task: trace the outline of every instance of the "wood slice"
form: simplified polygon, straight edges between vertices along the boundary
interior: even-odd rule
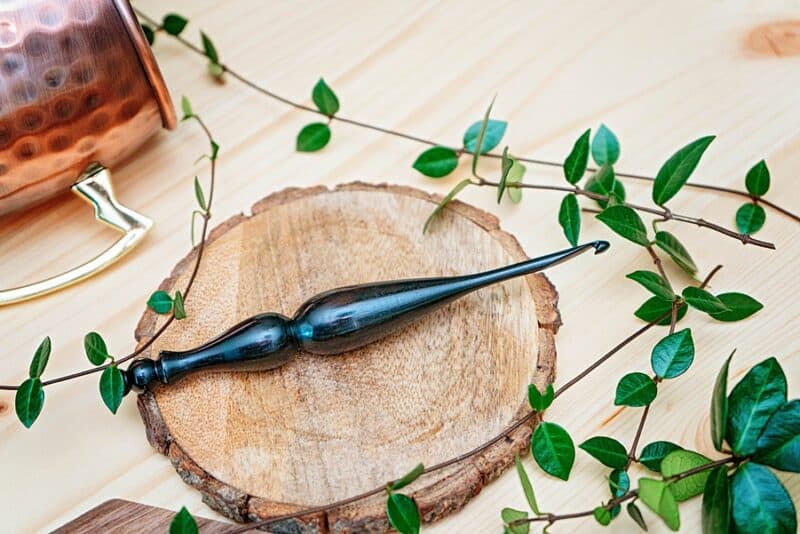
[[[258,520],[343,499],[398,478],[419,462],[429,466],[467,452],[496,435],[527,409],[526,390],[531,381],[541,388],[555,378],[555,334],[560,324],[555,290],[543,275],[532,275],[475,292],[378,343],[341,356],[302,355],[277,370],[254,373],[203,373],[139,397],[139,407],[151,445],[169,457],[184,481],[202,491],[206,504],[237,521]],[[400,278],[465,274],[527,259],[517,240],[499,228],[497,218],[461,202],[452,203],[426,236],[420,229],[440,197],[407,187],[355,183],[335,188],[290,189],[271,195],[253,206],[251,216],[234,216],[211,232],[199,276],[186,303],[188,318],[172,325],[148,350],[152,358],[162,349],[181,350],[196,346],[247,317],[269,310],[291,315],[304,300],[322,291],[345,285]],[[458,509],[513,462],[514,453],[526,451],[531,428],[523,426],[484,452],[461,463],[423,477],[406,489],[418,504],[424,521],[433,521]],[[378,496],[324,513],[312,514],[282,525],[284,529],[314,532],[386,531],[389,527],[384,514],[385,496]],[[196,250],[178,264],[160,288],[171,293],[186,285]],[[146,312],[137,329],[138,342],[146,342],[165,318]]]

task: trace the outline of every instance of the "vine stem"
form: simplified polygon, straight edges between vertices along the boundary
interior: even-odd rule
[[[441,143],[415,135],[410,134],[358,120],[344,117],[338,115],[330,116],[313,107],[297,102],[268,89],[264,86],[253,81],[223,63],[217,63],[222,71],[248,87],[261,94],[296,109],[320,115],[327,118],[329,122],[336,121],[347,124],[404,139],[428,146],[447,146]],[[800,223],[800,215],[762,198],[755,197],[746,191],[715,185],[692,182],[687,182],[684,186],[696,189],[718,192],[745,198],[753,202],[758,202],[773,209],[795,221]],[[516,160],[536,165],[558,168],[563,167],[563,163],[554,161],[530,157],[516,157]],[[198,46],[179,35],[168,35],[199,56],[206,57],[205,51]],[[134,6],[134,11],[138,17],[154,27],[155,31],[163,31],[163,26],[155,19]],[[616,176],[651,182],[656,178],[640,174],[615,171]],[[487,152],[482,157],[498,159],[502,158],[502,154]],[[455,150],[458,154],[472,153],[461,148]],[[598,170],[593,167],[587,167],[587,171],[594,172]],[[704,221],[702,226],[711,227],[708,222]]]
[[[67,381],[100,372],[112,365],[118,365],[128,361],[140,355],[148,348],[162,335],[176,318],[172,313],[151,338],[127,355],[105,364],[69,374],[42,381],[43,387]],[[213,202],[216,177],[216,159],[210,159],[210,171],[209,188],[207,200],[207,209],[203,216],[200,241],[196,248],[197,252],[195,262],[191,274],[183,291],[184,299],[187,299],[197,276],[205,248],[211,207]],[[204,121],[198,115],[192,115],[208,138],[209,142],[213,142],[213,136]],[[19,385],[0,385],[0,390],[13,391],[19,389]]]

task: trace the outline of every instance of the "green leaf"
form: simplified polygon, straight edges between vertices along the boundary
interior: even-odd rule
[[[729,311],[724,302],[707,291],[698,287],[690,286],[681,291],[684,299],[689,305],[698,310],[709,314]]]
[[[423,227],[423,234],[428,230],[432,222],[451,201],[455,198],[457,194],[467,186],[471,184],[471,179],[465,179],[458,183],[439,203],[427,219]]]
[[[205,33],[201,31],[201,39],[204,51],[204,55],[208,58],[211,64],[218,65],[219,63],[219,58],[218,53],[213,43],[209,37]]]
[[[750,203],[745,203],[737,210],[735,218],[736,225],[739,231],[743,234],[753,235],[759,231],[763,226],[766,220],[766,212],[762,206]]]
[[[580,448],[596,459],[605,466],[615,469],[622,469],[627,465],[628,457],[625,447],[618,441],[610,437],[596,436],[588,439],[579,445]]]
[[[199,206],[204,212],[208,212],[205,196],[201,185],[197,176],[196,176],[194,180],[194,189],[197,202]]]
[[[155,33],[154,29],[150,26],[146,24],[140,24],[141,28],[146,40],[151,47],[154,43],[155,39]]]
[[[222,66],[216,63],[208,62],[207,69],[210,75],[216,79],[221,79],[224,73]]]
[[[639,372],[635,372],[624,375],[617,384],[614,404],[620,406],[640,407],[647,405],[655,399],[657,394],[657,387],[654,381],[646,374]]]
[[[592,141],[591,146],[592,157],[597,165],[603,165],[607,164],[612,165],[618,160],[620,153],[620,148],[618,140],[614,133],[603,124],[601,124]]]
[[[606,208],[600,213],[596,215],[596,218],[605,224],[613,231],[624,238],[642,246],[647,246],[649,242],[645,226],[640,216],[631,208],[621,205],[614,205]]]
[[[646,531],[648,530],[647,525],[644,519],[640,510],[634,502],[629,502],[626,507],[628,513],[631,518],[642,530]]]
[[[416,534],[419,532],[421,523],[419,511],[416,505],[412,499],[404,494],[396,493],[391,493],[387,499],[386,512],[388,520],[395,529],[402,534]]]
[[[698,164],[703,154],[715,137],[711,136],[706,136],[692,142],[680,149],[667,160],[658,172],[653,185],[652,198],[657,205],[663,205],[675,195],[686,182]]]
[[[505,133],[507,126],[507,122],[493,119],[488,119],[488,114],[486,114],[487,120],[485,132],[482,140],[480,153],[484,154],[497,147]],[[474,152],[478,144],[478,139],[483,121],[477,121],[468,128],[463,137],[463,144],[465,149],[470,152]]]
[[[662,277],[658,274],[650,271],[638,270],[626,275],[626,277],[639,283],[646,289],[658,297],[665,300],[671,301],[675,299],[675,295],[669,283]]]
[[[301,129],[296,140],[296,150],[300,152],[312,152],[317,151],[325,147],[328,143],[331,137],[331,131],[327,124],[321,123],[311,123]]]
[[[210,160],[214,162],[217,158],[220,146],[212,139],[213,140],[210,140],[211,151]]]
[[[710,414],[710,428],[712,441],[716,450],[721,452],[725,436],[726,430],[728,406],[727,389],[727,379],[730,362],[735,352],[735,348],[724,363],[716,379],[712,398]]]
[[[614,469],[609,476],[609,488],[613,497],[621,497],[630,490],[630,478],[627,472],[622,469]]]
[[[96,366],[103,364],[110,356],[105,342],[101,335],[96,332],[90,332],[84,336],[84,348],[86,356],[91,363]]]
[[[640,478],[638,487],[639,491],[638,495],[640,500],[662,519],[671,530],[676,531],[680,528],[680,522],[678,505],[672,493],[666,483],[660,480],[645,478]]]
[[[655,238],[655,244],[665,252],[681,268],[690,275],[695,275],[697,271],[697,266],[686,248],[680,242],[675,236],[666,231],[657,231]]]
[[[45,397],[42,383],[39,378],[29,378],[22,383],[17,390],[15,398],[15,410],[18,418],[26,428],[30,428],[40,414],[43,407]]]
[[[763,305],[753,298],[745,294],[734,292],[718,294],[717,297],[728,309],[728,311],[713,313],[709,315],[716,320],[728,322],[738,321],[747,318],[762,309]]]
[[[667,315],[656,324],[668,327],[671,321],[671,315],[670,315],[672,303],[654,296],[649,299],[633,313],[636,317],[646,322],[652,322],[666,314]],[[679,321],[684,317],[689,307],[684,303],[678,305],[676,320]]]
[[[573,441],[566,430],[557,424],[549,422],[542,422],[536,428],[531,439],[531,452],[538,465],[547,473],[563,480],[567,480],[574,462],[575,452]]]
[[[508,175],[514,163],[514,159],[508,155],[508,146],[506,146],[502,152],[501,161],[501,176],[498,183],[497,194],[497,200],[498,204],[501,202],[503,194],[506,189]]]
[[[508,195],[512,202],[519,203],[522,198],[522,188],[518,187],[514,187],[514,184],[522,184],[524,175],[527,169],[523,164],[516,160],[514,160],[506,180]]]
[[[191,104],[188,98],[184,94],[181,99],[181,106],[183,114],[182,120],[186,120],[194,116]]]
[[[604,209],[610,205],[620,204],[624,202],[626,195],[625,188],[621,181],[617,180],[613,168],[609,165],[603,165],[598,170],[586,183],[585,189],[590,192],[608,197],[606,200],[600,199],[594,199],[599,206]]]
[[[577,199],[575,194],[569,192],[562,200],[559,211],[558,219],[566,238],[572,246],[577,246],[580,233],[580,227],[581,223],[580,216],[580,210]]]
[[[528,534],[530,530],[530,523],[522,523],[512,526],[510,525],[515,521],[528,518],[527,512],[521,511],[506,507],[501,510],[501,518],[508,532],[512,534]]]
[[[587,129],[575,142],[571,151],[564,162],[563,169],[565,177],[568,183],[573,184],[577,184],[583,176],[587,168],[589,152],[589,141],[591,133],[591,129]]]
[[[159,314],[168,314],[171,310],[173,305],[173,301],[169,294],[162,290],[158,290],[151,295],[147,302],[147,306],[155,312]]]
[[[490,140],[486,138],[490,122],[490,114],[495,100],[494,96],[484,115],[483,120],[472,125],[467,131],[464,136],[464,145],[467,150],[473,153],[472,164],[472,174],[477,177],[477,164],[479,159],[479,155],[492,148],[498,144],[505,130],[505,125],[502,126],[502,131],[493,146]],[[475,150],[475,146],[481,146],[481,151]],[[501,128],[494,126],[495,133]]]
[[[37,348],[32,359],[29,369],[29,378],[40,378],[42,375],[48,363],[51,352],[51,348],[52,346],[50,337],[46,336]]]
[[[533,487],[522,463],[518,455],[515,455],[515,464],[517,473],[527,501],[530,508],[533,513],[538,516],[540,514]]]
[[[162,26],[166,33],[175,36],[180,35],[183,31],[188,23],[187,19],[175,13],[169,13],[163,19]]]
[[[739,467],[733,477],[731,486],[732,494],[732,516],[738,532],[767,533],[795,533],[797,529],[796,511],[790,496],[777,478],[766,468],[760,465],[749,462]]]
[[[534,384],[529,384],[528,389],[528,398],[531,408],[535,411],[542,412],[548,408],[553,402],[555,394],[554,389],[552,384],[548,384],[543,395]]]
[[[648,444],[643,448],[638,461],[647,468],[656,472],[661,472],[661,467],[663,459],[670,453],[677,450],[682,450],[682,447],[674,443],[667,441],[658,441]]]
[[[770,185],[770,174],[765,161],[762,159],[749,170],[746,176],[745,181],[746,187],[749,193],[757,197],[760,197],[767,193]]]
[[[412,167],[424,175],[433,178],[440,178],[448,175],[458,166],[458,155],[453,149],[437,146],[424,151],[415,161]]]
[[[605,526],[609,525],[612,519],[610,510],[603,506],[597,506],[593,511],[593,515],[596,520],[600,525]]]
[[[176,514],[170,524],[169,530],[169,534],[198,534],[198,527],[196,521],[186,508],[182,507],[180,511]]]
[[[653,349],[651,355],[651,364],[653,369],[657,376],[664,379],[669,379],[677,377],[684,373],[691,365],[694,359],[695,351],[691,330],[687,328],[666,336],[657,343]]]
[[[785,403],[775,411],[769,420],[763,432],[758,439],[755,460],[760,463],[785,471],[800,472],[800,398]]]
[[[770,358],[754,366],[734,388],[729,396],[726,438],[734,453],[739,456],[748,456],[757,450],[757,440],[772,414],[786,401],[787,384],[783,371],[775,358]]]
[[[104,369],[101,375],[99,385],[99,389],[102,400],[111,412],[115,414],[121,403],[124,395],[124,382],[122,374],[116,365],[111,365]]]
[[[186,314],[183,295],[180,291],[176,291],[174,302],[174,312],[173,314],[176,320],[181,320],[186,318]]]
[[[319,111],[325,115],[331,117],[337,113],[340,107],[339,101],[336,95],[333,91],[321,77],[312,90],[312,99]]]
[[[670,453],[662,460],[661,467],[661,473],[666,478],[675,476],[694,468],[711,463],[710,459],[696,452],[685,450],[677,450]],[[678,502],[682,502],[702,493],[711,470],[702,471],[679,480],[669,482],[670,488],[675,498]]]
[[[389,485],[389,489],[393,491],[398,490],[412,483],[424,473],[424,465],[421,463],[419,463],[410,471],[405,475],[399,479],[395,481]]]
[[[702,530],[704,534],[730,533],[731,498],[730,481],[727,475],[728,467],[723,465],[711,471],[704,488],[702,504]]]

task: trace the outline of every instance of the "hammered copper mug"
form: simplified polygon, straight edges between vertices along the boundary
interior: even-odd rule
[[[0,0],[0,216],[27,208],[70,189],[94,205],[97,218],[125,234],[114,245],[86,263],[52,278],[21,287],[0,291],[0,305],[21,301],[53,291],[88,277],[110,265],[137,244],[153,224],[149,219],[119,204],[115,199],[107,170],[131,154],[162,128],[174,129],[176,120],[170,97],[153,55],[127,0]]]

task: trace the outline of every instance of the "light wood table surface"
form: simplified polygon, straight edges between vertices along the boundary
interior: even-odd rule
[[[658,2],[262,2],[254,0],[141,0],[136,4],[152,16],[175,10],[192,19],[185,35],[197,43],[200,27],[213,37],[223,61],[279,93],[309,103],[312,85],[323,75],[339,95],[342,115],[457,145],[466,126],[478,119],[496,92],[494,117],[510,121],[505,141],[515,153],[561,161],[583,129],[606,122],[622,139],[620,170],[653,174],[675,149],[704,134],[718,134],[693,180],[742,188],[746,169],[765,156],[774,178],[768,198],[800,212],[800,2]],[[95,376],[48,388],[44,412],[31,430],[25,430],[13,414],[13,394],[0,391],[0,532],[28,532],[49,530],[109,498],[120,497],[172,509],[185,505],[198,516],[217,517],[176,474],[168,461],[149,447],[132,397],[114,417],[101,405]],[[149,294],[188,250],[193,176],[207,173],[207,165],[193,162],[207,147],[195,125],[183,124],[174,132],[160,135],[114,173],[119,199],[157,221],[145,243],[121,264],[87,282],[48,297],[0,309],[0,383],[21,383],[34,349],[44,334],[52,335],[54,349],[47,375],[54,376],[86,367],[81,337],[92,329],[103,333],[115,354],[127,354],[134,346],[132,333]],[[154,48],[175,102],[186,93],[221,143],[215,223],[248,208],[256,199],[288,186],[329,185],[356,180],[405,184],[443,193],[470,172],[465,160],[453,176],[435,182],[410,168],[422,145],[347,125],[334,124],[331,144],[317,155],[294,152],[296,132],[317,117],[269,100],[231,79],[221,87],[208,79],[203,59],[161,35]],[[730,373],[735,381],[753,364],[774,354],[788,375],[790,396],[800,395],[800,315],[798,277],[800,226],[771,211],[759,237],[776,242],[777,252],[747,246],[709,231],[676,223],[668,225],[690,249],[704,275],[717,263],[726,265],[712,283],[715,291],[741,290],[756,297],[766,305],[759,315],[739,324],[716,323],[695,313],[684,323],[694,329],[698,356],[689,374],[662,387],[644,432],[643,443],[666,438],[710,455],[708,407],[715,374],[731,349],[738,348]],[[548,274],[559,288],[564,325],[558,336],[558,380],[562,384],[641,324],[631,315],[647,294],[623,275],[652,267],[647,253],[613,236],[613,254],[599,262],[572,262]],[[66,198],[0,223],[0,286],[14,286],[74,264],[107,246],[116,236],[92,221],[90,208],[75,198]],[[630,444],[640,411],[630,408],[614,418],[613,393],[616,380],[627,371],[648,369],[650,348],[660,334],[650,332],[558,400],[546,417],[566,427],[578,442],[600,433]],[[522,205],[496,205],[492,189],[467,189],[460,198],[497,214],[531,256],[564,247],[566,242],[556,221],[561,194],[526,191]],[[547,477],[526,458],[542,509],[564,513],[593,507],[608,495],[601,465],[579,450],[569,484]],[[434,532],[498,532],[503,506],[524,507],[524,498],[513,471],[486,488],[464,510],[429,528]],[[686,189],[671,204],[674,210],[733,226],[733,214],[742,200]],[[684,532],[699,531],[699,498],[681,507]],[[531,165],[525,180],[556,184],[562,180],[558,172]],[[557,525],[556,532],[595,531],[598,527],[591,518]],[[630,199],[649,204],[650,191],[643,183],[627,181]],[[588,220],[582,234],[587,240],[611,235],[599,222]],[[800,476],[781,476],[795,499],[800,499]],[[613,532],[635,532],[634,524],[623,516],[610,527]],[[666,528],[646,511],[653,532]],[[497,161],[484,163],[485,173],[496,173]]]

